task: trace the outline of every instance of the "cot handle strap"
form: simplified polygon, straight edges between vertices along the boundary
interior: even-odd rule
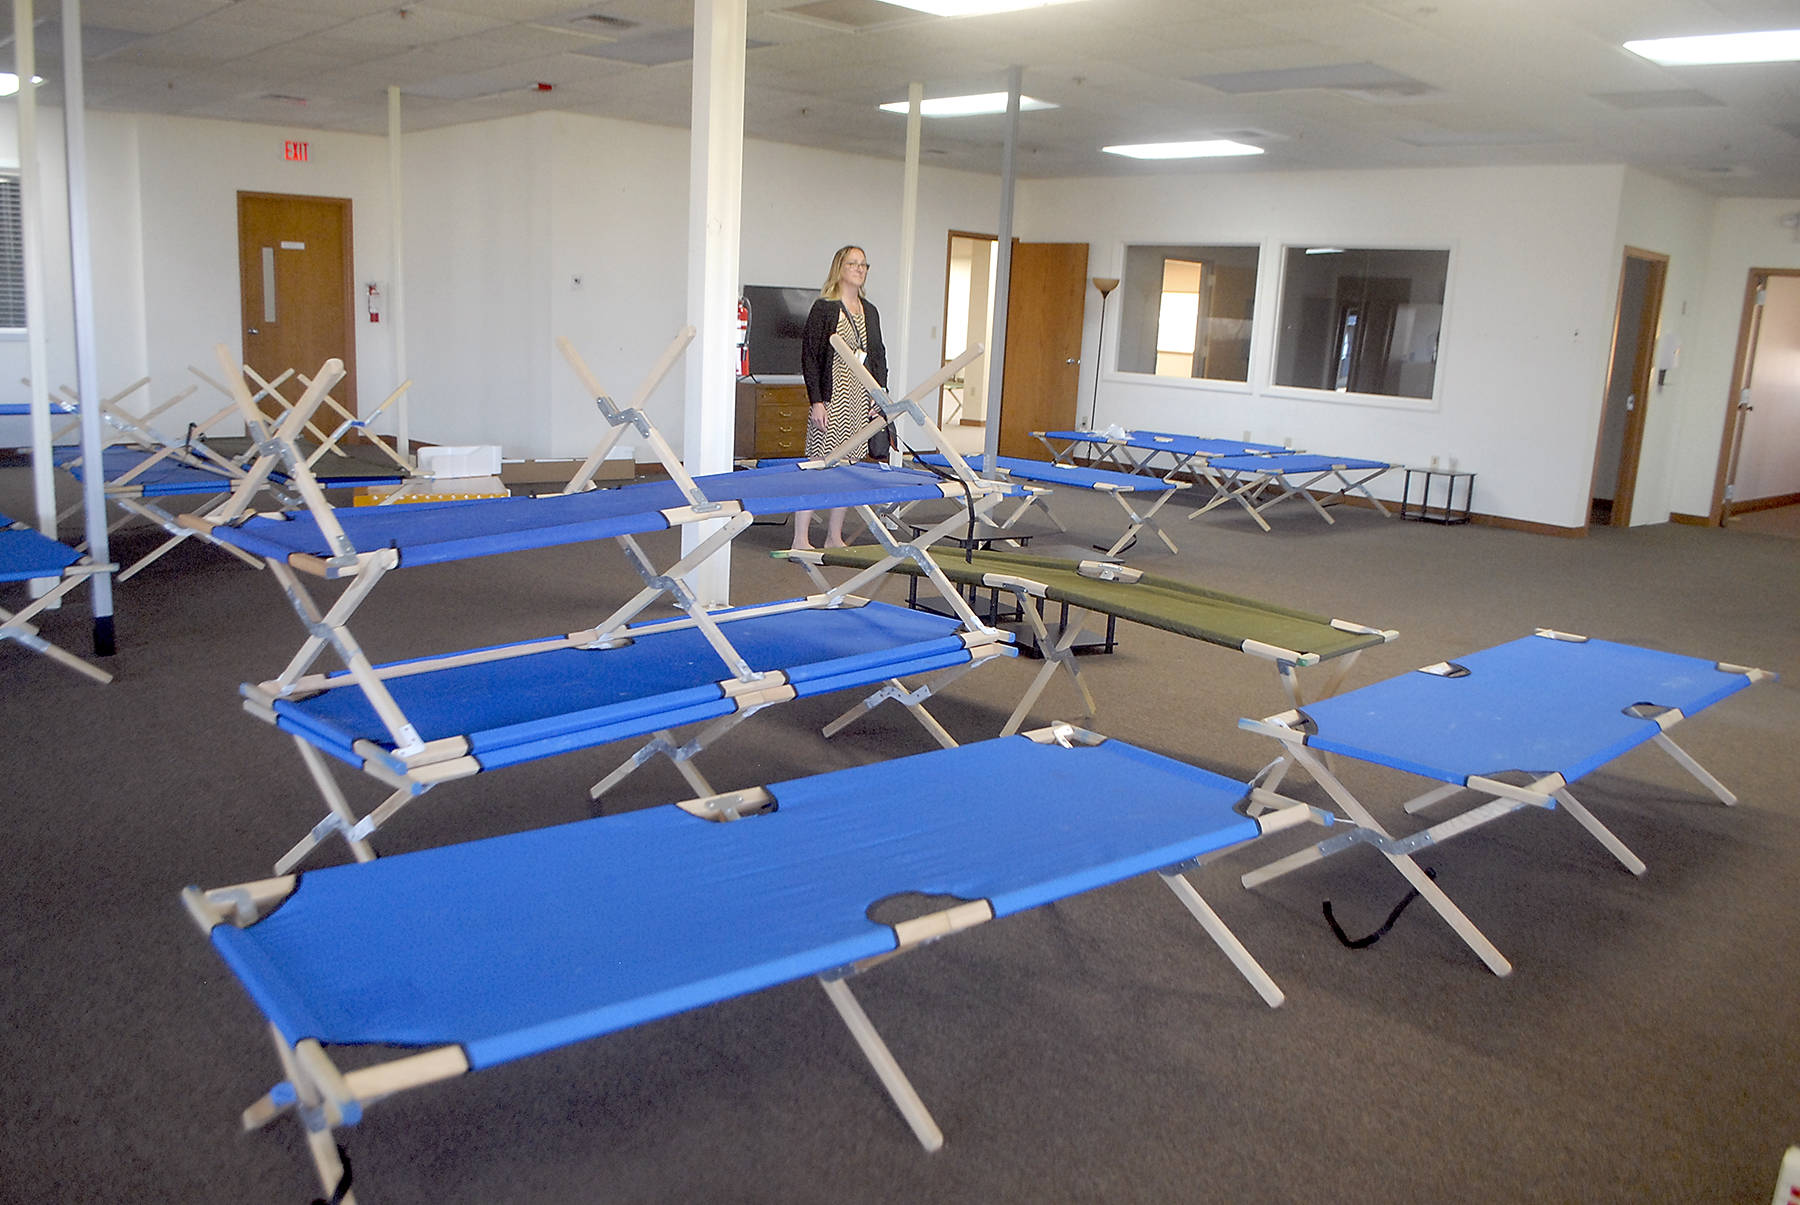
[[[1351,949],[1363,949],[1373,945],[1389,932],[1405,910],[1420,895],[1416,889],[1410,889],[1391,911],[1383,924],[1373,932],[1361,938],[1350,938],[1336,920],[1329,899],[1322,903],[1323,914],[1333,933],[1344,946]],[[1425,868],[1425,875],[1435,881],[1435,869]]]

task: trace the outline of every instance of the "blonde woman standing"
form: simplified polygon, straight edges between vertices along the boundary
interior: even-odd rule
[[[867,424],[872,400],[830,346],[831,335],[838,334],[856,351],[869,374],[885,389],[887,382],[887,365],[877,309],[863,297],[869,266],[866,255],[860,246],[848,245],[835,252],[819,298],[812,305],[802,338],[802,372],[810,401],[805,454],[810,459],[820,459]],[[843,547],[844,507],[829,511],[825,547]],[[792,548],[810,549],[811,511],[796,511]],[[849,460],[861,460],[869,454],[865,441],[851,448]]]

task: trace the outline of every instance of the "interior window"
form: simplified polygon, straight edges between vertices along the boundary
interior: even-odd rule
[[[1446,250],[1346,248],[1323,246],[1290,246],[1285,248],[1274,384],[1357,394],[1432,399],[1450,253]]]
[[[1135,245],[1127,247],[1120,293],[1122,298],[1116,370],[1178,378],[1247,381],[1259,249],[1255,246]]]

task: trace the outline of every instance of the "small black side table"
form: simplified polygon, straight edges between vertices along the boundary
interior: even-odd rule
[[[1474,471],[1410,467],[1406,469],[1399,514],[1402,519],[1447,524],[1462,524],[1471,521]],[[1434,487],[1440,482],[1442,487],[1441,504],[1433,506]],[[1420,479],[1421,487],[1417,502],[1413,498],[1415,476]],[[1456,505],[1459,491],[1461,496],[1460,508]]]

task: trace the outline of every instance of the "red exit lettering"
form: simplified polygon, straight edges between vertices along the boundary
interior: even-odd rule
[[[302,162],[308,161],[309,143],[305,141],[286,140],[284,144],[284,157],[287,161]]]

